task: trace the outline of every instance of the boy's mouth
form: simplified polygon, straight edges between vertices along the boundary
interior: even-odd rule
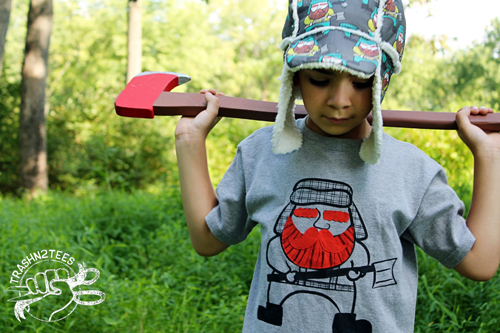
[[[347,121],[349,119],[347,118],[326,118],[330,123],[335,124],[341,124]]]

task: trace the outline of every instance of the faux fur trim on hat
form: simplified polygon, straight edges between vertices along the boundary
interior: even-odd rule
[[[400,60],[400,56],[398,52],[389,44],[385,42],[381,42],[380,45],[381,49],[391,58],[394,68],[392,73],[396,75],[400,73],[401,71],[402,66]]]
[[[382,56],[379,56],[378,61],[377,69],[375,72],[372,94],[372,112],[373,116],[372,125],[372,130],[368,138],[364,140],[360,148],[359,157],[365,162],[372,165],[377,163],[381,155],[383,136],[383,121],[381,111],[381,99],[380,99],[382,88],[381,75],[380,71],[382,60]],[[377,28],[375,32],[375,40],[381,41],[380,32],[382,28],[382,21]],[[385,0],[382,0],[378,10],[379,17],[383,17],[383,9],[385,4]],[[399,63],[399,56],[396,61]],[[379,43],[379,48],[382,49],[382,48]]]
[[[294,92],[293,78],[294,73],[289,70],[285,64],[282,74],[279,100],[278,107],[278,113],[275,122],[272,140],[273,152],[276,154],[284,154],[289,153],[298,149],[302,146],[302,134],[297,127],[294,115],[295,102],[296,96]]]
[[[369,136],[363,142],[360,148],[359,156],[364,162],[372,165],[377,163],[381,155],[383,136],[383,121],[381,112],[380,99],[381,87],[382,85],[379,71],[376,71],[374,81],[373,91],[372,96],[373,104],[372,112],[373,116],[372,125],[372,130]]]

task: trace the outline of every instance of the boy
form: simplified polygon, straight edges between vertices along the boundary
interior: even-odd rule
[[[176,143],[183,203],[192,244],[199,255],[212,256],[243,240],[255,225],[261,224],[262,243],[252,282],[244,324],[244,332],[409,332],[413,331],[417,284],[415,244],[444,265],[473,280],[488,280],[496,273],[500,260],[500,206],[497,202],[500,195],[500,133],[486,133],[469,123],[468,115],[493,112],[488,108],[465,107],[456,114],[460,135],[475,157],[474,194],[467,222],[462,217],[463,205],[449,186],[442,168],[414,146],[396,140],[383,133],[380,104],[392,74],[398,72],[404,47],[405,20],[401,0],[290,0],[290,10],[283,32],[284,65],[276,125],[258,130],[240,144],[236,156],[215,193],[208,174],[205,139],[217,120],[218,102],[214,90],[206,91],[207,109],[195,118],[181,118],[176,129]],[[301,95],[309,117],[296,122],[293,118],[293,102]],[[372,125],[365,119],[371,109],[373,113]]]

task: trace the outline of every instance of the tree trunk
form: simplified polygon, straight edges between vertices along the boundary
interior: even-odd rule
[[[136,75],[142,72],[142,0],[129,0],[128,5],[128,55],[127,78],[127,83]]]
[[[53,19],[53,11],[52,0],[31,0],[29,9],[24,62],[22,72],[19,140],[20,148],[20,174],[21,186],[33,194],[39,190],[46,191],[48,184],[48,177],[46,143],[45,112],[45,98],[46,82],[48,71],[48,55]]]
[[[1,77],[3,65],[3,56],[5,48],[6,38],[9,23],[11,7],[11,0],[0,0],[0,77]]]

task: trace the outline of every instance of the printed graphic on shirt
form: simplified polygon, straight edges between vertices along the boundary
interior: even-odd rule
[[[290,202],[283,210],[276,222],[274,229],[275,235],[267,245],[267,262],[272,272],[267,276],[268,284],[267,303],[259,306],[257,316],[259,320],[278,326],[286,326],[284,319],[286,302],[293,302],[297,304],[311,302],[311,297],[328,302],[332,311],[331,323],[333,332],[372,332],[372,327],[369,321],[358,316],[355,311],[356,295],[367,291],[357,290],[356,281],[362,278],[373,278],[372,288],[388,287],[397,283],[394,277],[393,270],[396,258],[378,260],[371,263],[369,250],[363,243],[368,237],[364,222],[352,198],[353,190],[348,184],[336,181],[310,178],[296,182],[290,197]]]

